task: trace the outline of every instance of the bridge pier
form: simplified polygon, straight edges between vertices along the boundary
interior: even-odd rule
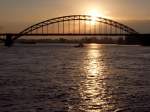
[[[5,45],[5,46],[10,47],[13,45],[13,41],[12,36],[14,35],[10,34],[6,34]]]

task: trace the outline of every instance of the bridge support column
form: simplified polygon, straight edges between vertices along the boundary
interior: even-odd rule
[[[5,46],[10,47],[12,46],[13,42],[12,38],[12,34],[6,34],[5,45]]]

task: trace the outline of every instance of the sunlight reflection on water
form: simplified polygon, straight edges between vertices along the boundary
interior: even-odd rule
[[[86,106],[86,111],[93,112],[99,112],[105,110],[103,109],[107,110],[107,106],[106,104],[109,102],[104,101],[103,98],[105,95],[105,91],[106,87],[105,86],[106,84],[104,80],[99,80],[104,77],[105,77],[103,71],[103,70],[105,66],[105,62],[101,60],[102,56],[102,52],[103,53],[100,46],[96,44],[92,44],[88,47],[90,47],[87,52],[87,59],[83,61],[84,70],[86,77],[86,78],[83,82],[83,84],[80,89],[80,93],[82,97],[83,100],[82,105]],[[104,105],[105,104],[105,107],[103,107]],[[97,50],[98,49],[100,50]],[[84,108],[83,109],[84,111]]]

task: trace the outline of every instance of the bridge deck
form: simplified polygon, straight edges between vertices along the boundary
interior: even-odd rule
[[[24,34],[10,33],[5,34],[7,33],[2,33],[4,34],[0,34],[0,36],[6,36],[7,34],[11,34],[13,36],[21,36],[19,35],[24,36],[145,36],[143,35],[148,36],[150,36],[150,34],[90,34],[92,33],[88,34],[87,33],[85,34],[81,34],[83,33],[79,34],[70,34],[72,33],[64,34],[55,33],[43,34]]]

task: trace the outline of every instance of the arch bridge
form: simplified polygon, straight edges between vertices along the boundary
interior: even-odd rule
[[[135,31],[135,30],[125,25],[113,20],[101,17],[95,17],[87,15],[71,15],[67,16],[64,16],[50,19],[33,25],[28,27],[19,33],[15,34],[7,34],[5,41],[5,45],[7,46],[11,46],[15,40],[20,38],[23,36],[102,36],[100,35],[109,36],[117,36],[122,35],[120,36],[129,35],[134,35],[139,33]]]

